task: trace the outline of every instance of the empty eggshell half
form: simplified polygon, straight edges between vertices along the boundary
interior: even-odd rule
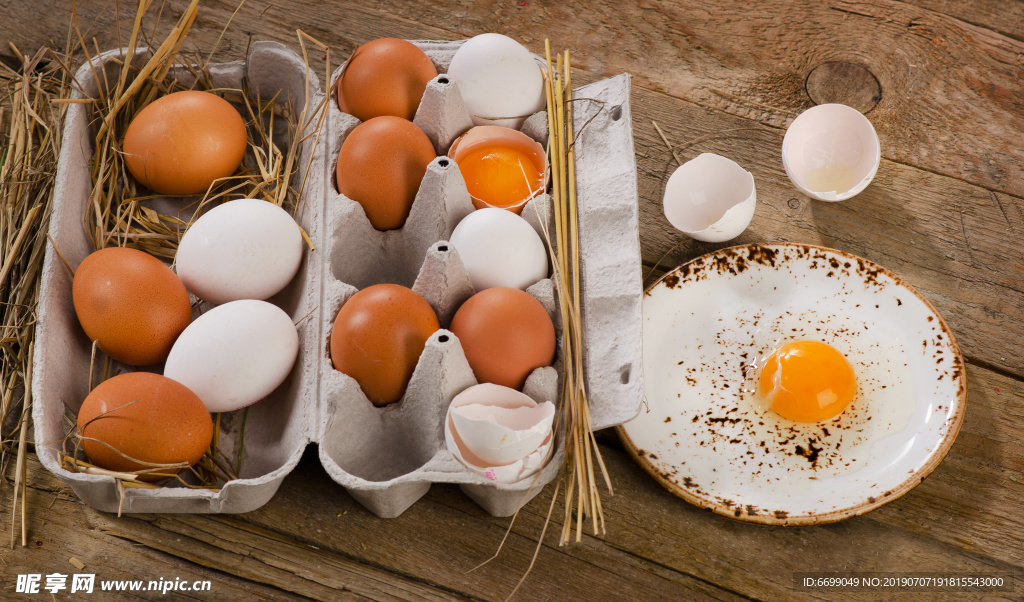
[[[552,440],[552,427],[555,411],[554,405],[549,401],[538,404],[528,396],[508,387],[487,383],[483,383],[469,388],[455,397],[450,405],[445,423],[445,435],[447,446],[460,462],[475,472],[499,483],[515,483],[536,473],[545,463],[550,455]]]
[[[751,221],[756,205],[756,192],[753,176],[730,159],[711,153],[704,153],[677,168],[668,180],[664,196],[664,213],[673,226],[692,238],[707,242],[722,242],[734,238],[744,231]]]
[[[823,104],[811,108],[799,115],[787,129],[782,146],[782,160],[788,177],[801,192],[813,198],[826,201],[841,201],[851,198],[865,189],[876,174],[881,159],[879,139],[870,121],[856,109],[840,104]]]

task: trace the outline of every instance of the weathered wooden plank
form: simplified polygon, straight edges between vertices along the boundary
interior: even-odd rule
[[[498,31],[519,39],[535,50],[542,48],[545,36],[574,51],[583,69],[605,76],[627,71],[635,75],[637,85],[778,127],[811,104],[804,90],[804,79],[813,68],[826,61],[843,60],[864,65],[879,79],[883,98],[870,117],[885,142],[883,152],[887,158],[1024,197],[1024,180],[1018,167],[1024,158],[1017,134],[1024,129],[1021,70],[1024,43],[965,24],[943,14],[888,0],[764,3],[646,1],[639,3],[601,2],[582,6],[554,3],[482,3],[455,7],[423,1],[382,3],[383,10],[466,37],[484,31]]]
[[[910,4],[955,18],[969,24],[988,29],[1019,41],[1024,41],[1024,4],[1015,1],[1005,2],[993,0],[903,0]]]
[[[564,549],[545,547],[528,584],[535,583],[540,589],[524,591],[531,598],[536,591],[567,593],[562,589],[548,590],[549,569],[559,573],[563,554],[597,564],[596,557],[609,555],[603,543],[625,552],[630,565],[639,558],[750,597],[786,598],[801,592],[793,592],[793,573],[819,571],[980,572],[1023,575],[1024,555],[1018,542],[1024,528],[1019,501],[1024,490],[1024,446],[1016,435],[1024,429],[1024,384],[973,366],[967,371],[972,388],[965,425],[949,456],[929,478],[905,496],[869,514],[836,525],[798,528],[776,528],[742,523],[698,510],[662,490],[621,452],[606,447],[604,452],[618,495],[605,498],[610,533],[600,540],[588,537],[581,546]],[[474,584],[454,577],[489,556],[508,521],[488,517],[451,487],[437,487],[400,518],[381,522],[339,494],[334,507],[318,508],[308,502],[328,496],[333,485],[308,476],[301,491],[285,486],[275,499],[290,509],[290,528],[309,534],[312,542],[375,563],[385,563],[406,574],[445,575],[456,580],[448,586],[464,592]],[[505,561],[476,571],[483,577],[504,584],[532,550],[528,539],[539,533],[547,507],[547,492],[520,513]],[[272,528],[284,520],[282,507],[274,503],[242,518]],[[334,540],[319,518],[338,509],[344,528],[355,540]],[[401,541],[400,550],[392,546],[377,549],[381,529]],[[441,565],[425,564],[428,558],[441,558]],[[453,549],[463,550],[462,559],[450,556]],[[303,506],[294,505],[300,494],[307,500]]]
[[[506,531],[509,520],[491,518],[453,486],[437,485],[422,499],[397,519],[380,519],[367,512],[321,471],[314,454],[307,453],[294,474],[289,476],[270,504],[238,518],[261,528],[287,533],[323,550],[355,558],[428,583],[436,587],[481,599],[503,599],[512,591],[527,567],[535,546],[550,499],[551,486],[530,504],[532,517],[526,530],[519,528],[510,537],[502,554],[495,560],[473,571],[495,553]],[[682,596],[691,599],[735,600],[738,596],[726,590],[663,567],[656,561],[638,559],[627,551],[616,550],[597,540],[589,540],[582,546],[558,548],[553,531],[548,531],[545,547],[516,599],[590,600],[645,599],[670,599]],[[629,470],[640,470],[629,463]]]
[[[1024,197],[1024,177],[1018,167],[1024,160],[1017,133],[1024,130],[1021,70],[1024,43],[944,15],[895,0],[836,0],[826,3],[809,0],[751,5],[710,0],[684,3],[650,0],[638,4],[613,2],[591,3],[585,7],[535,2],[484,3],[456,6],[426,2],[383,2],[377,10],[300,0],[285,3],[245,5],[222,44],[225,52],[239,57],[248,39],[284,39],[294,46],[293,30],[300,27],[345,53],[365,40],[387,35],[456,38],[493,30],[515,37],[534,50],[541,50],[545,36],[574,51],[581,67],[602,76],[630,71],[639,85],[779,128],[810,104],[803,82],[814,66],[840,59],[865,66],[880,80],[883,99],[870,116],[883,139],[885,156],[899,162],[970,181],[989,188]],[[8,8],[12,18],[0,25],[0,37],[34,48],[64,26],[68,5],[49,0],[42,4],[18,4]],[[204,2],[195,43],[209,46],[235,6],[234,1]],[[93,30],[102,47],[113,45],[112,11],[107,10]],[[101,3],[81,3],[82,23],[89,23]],[[41,18],[49,25],[38,29],[18,27],[18,23],[35,22]],[[968,11],[966,2],[957,13]]]
[[[28,507],[28,524],[29,546],[20,546],[20,509],[18,516],[18,545],[12,549],[8,544],[11,531],[11,487],[7,483],[0,490],[0,527],[4,537],[0,550],[0,599],[14,599],[16,580],[18,574],[42,574],[45,586],[45,575],[55,573],[68,574],[66,596],[70,588],[72,575],[79,573],[95,573],[94,597],[106,599],[99,593],[101,580],[137,580],[145,582],[143,589],[152,581],[179,579],[192,584],[198,581],[211,581],[209,592],[175,592],[179,599],[209,600],[213,597],[220,599],[296,600],[304,597],[275,587],[236,578],[228,564],[217,570],[187,562],[176,556],[165,554],[152,547],[140,546],[128,539],[105,533],[93,527],[90,516],[98,514],[83,505],[69,488],[44,469],[33,456],[29,456]],[[118,599],[152,599],[161,595],[143,591],[138,593],[122,592]],[[74,557],[85,565],[81,570],[70,563]],[[41,588],[42,595],[48,597],[48,593]]]
[[[666,95],[634,88],[634,131],[639,179],[642,256],[650,267],[679,244],[662,262],[662,267],[671,267],[717,248],[745,243],[790,241],[826,245],[856,254],[885,266],[919,289],[948,321],[965,354],[1019,375],[1024,374],[1024,357],[1017,351],[1024,336],[1024,309],[1019,302],[1024,280],[1024,247],[1008,243],[1024,231],[1021,199],[884,159],[874,182],[860,195],[840,203],[816,202],[795,189],[786,176],[780,160],[783,130],[687,103]],[[661,207],[665,183],[676,166],[649,120],[656,120],[675,146],[697,141],[679,152],[683,162],[702,152],[713,152],[732,158],[754,175],[759,205],[748,231],[729,243],[709,244],[690,240],[669,225]]]
[[[635,64],[634,122],[641,200],[641,228],[644,260],[651,266],[681,239],[662,216],[660,202],[663,186],[674,165],[648,121],[653,118],[660,123],[676,144],[706,138],[682,152],[688,158],[702,151],[716,152],[735,159],[755,174],[761,204],[750,229],[736,243],[786,240],[824,244],[865,256],[893,270],[921,289],[948,319],[967,355],[1000,369],[1024,376],[1024,357],[1014,351],[1024,336],[1024,310],[1017,301],[1024,275],[1024,252],[1019,245],[1005,244],[1024,230],[1021,198],[965,183],[962,177],[986,183],[979,175],[961,171],[948,178],[890,161],[884,162],[874,183],[862,195],[838,205],[812,201],[794,189],[784,175],[779,155],[784,121],[769,118],[772,111],[735,117],[719,106],[706,108],[642,88],[643,84],[664,88],[649,72],[651,56]],[[222,56],[233,58],[243,53],[250,34],[295,45],[290,28],[298,25],[335,47],[337,61],[358,44],[376,36],[427,37],[456,37],[478,26],[509,27],[527,43],[536,45],[539,28],[513,23],[514,17],[545,15],[554,8],[504,7],[485,19],[478,7],[455,9],[456,20],[440,18],[440,8],[417,4],[387,9],[408,18],[399,20],[374,9],[309,6],[295,0],[296,11],[279,6],[245,6],[221,43]],[[595,60],[593,46],[607,29],[590,22],[595,39],[573,35],[556,42],[571,45],[590,72],[581,72],[580,82],[597,77],[611,67]],[[232,3],[222,1],[202,5],[206,27],[196,28],[193,44],[211,48],[220,30],[212,24],[226,22]],[[1011,155],[997,152],[1000,132],[1020,132],[1024,127],[1024,111],[1018,111],[1022,128],[987,120],[985,128],[959,128],[955,131],[996,131],[983,152],[977,155],[998,162]],[[103,47],[115,45],[111,10],[101,14],[95,5],[80,8],[82,24],[100,17],[93,29]],[[670,266],[716,246],[686,242],[665,260]],[[583,27],[579,20],[626,8],[599,7],[566,21],[551,21],[552,28]],[[954,131],[956,122],[919,115],[924,127]],[[652,37],[654,24],[646,21],[622,35]],[[878,124],[885,148],[899,148],[902,142],[888,135]],[[610,61],[628,57],[635,41],[622,40],[625,54],[616,51]],[[720,16],[721,27],[734,27],[727,11]],[[782,45],[790,34],[772,30]],[[934,70],[936,82],[946,76],[942,70]],[[811,51],[798,47],[792,52],[802,56]],[[54,14],[67,14],[65,7],[53,9]],[[669,61],[672,55],[658,55],[661,62]],[[872,114],[882,114],[885,101]],[[892,124],[894,132],[908,128]],[[674,16],[679,9],[663,9]]]

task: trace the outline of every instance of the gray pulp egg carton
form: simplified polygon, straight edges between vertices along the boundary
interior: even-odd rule
[[[457,338],[447,328],[458,306],[474,292],[456,251],[446,242],[458,221],[474,209],[456,164],[443,156],[454,139],[472,125],[455,84],[443,75],[460,42],[413,42],[426,52],[441,74],[430,83],[415,118],[440,154],[428,167],[405,227],[382,233],[371,227],[360,205],[338,193],[332,177],[340,145],[360,121],[340,112],[331,98],[323,133],[304,142],[301,178],[306,178],[305,199],[297,218],[317,248],[306,253],[298,277],[272,300],[298,323],[301,351],[291,375],[270,397],[251,406],[246,420],[241,475],[217,492],[176,487],[119,490],[110,477],[69,472],[58,465],[57,450],[66,432],[65,407],[76,413],[87,393],[90,344],[78,325],[71,302],[71,279],[51,248],[46,255],[33,384],[37,450],[43,464],[73,487],[86,503],[105,511],[245,513],[267,502],[310,442],[318,443],[322,466],[358,501],[380,517],[397,516],[427,492],[432,483],[454,483],[492,515],[508,516],[558,474],[564,444],[557,440],[552,458],[537,476],[512,485],[495,484],[463,467],[445,447],[443,427],[448,405],[455,395],[476,383]],[[629,77],[622,75],[580,88],[575,96],[594,100],[576,103],[575,128],[587,123],[577,142],[577,189],[579,194],[585,361],[593,427],[597,429],[625,422],[638,413],[642,394],[640,327],[641,288],[636,179],[629,105]],[[339,307],[358,290],[384,281],[412,287],[436,310],[442,328],[429,339],[402,400],[385,407],[373,407],[354,380],[332,368],[328,339]],[[89,246],[81,227],[89,189],[89,129],[84,105],[70,105],[50,234],[73,266],[88,254]],[[239,87],[243,74],[264,99],[283,88],[298,107],[305,96],[305,68],[298,56],[277,43],[255,43],[247,61],[210,66],[216,86]],[[537,401],[558,401],[560,356],[554,366],[534,370],[523,391]],[[221,446],[235,463],[242,411],[222,414]],[[547,278],[527,289],[549,311],[560,334],[555,283]],[[551,199],[545,194],[527,204],[522,214],[540,233],[542,221],[551,224]],[[547,134],[545,113],[529,118],[522,131],[544,143]],[[87,93],[96,91],[88,64],[77,73]],[[313,107],[324,97],[312,73],[309,88]]]
[[[320,252],[306,252],[296,278],[279,294],[268,300],[286,311],[298,325],[300,345],[296,366],[283,384],[268,397],[250,407],[245,422],[244,450],[240,478],[229,482],[218,492],[180,487],[124,490],[122,511],[133,513],[157,512],[238,513],[254,509],[269,501],[286,475],[295,467],[316,428],[318,364],[320,330],[317,318],[302,319],[318,309],[320,301]],[[44,466],[68,483],[88,505],[106,511],[118,511],[123,499],[113,478],[106,476],[70,472],[61,466],[58,453],[70,428],[65,419],[66,410],[74,417],[88,393],[91,344],[77,321],[72,301],[72,278],[52,247],[48,247],[43,266],[33,377],[33,415],[37,454]],[[94,133],[86,104],[71,104],[67,111],[49,235],[74,269],[93,250],[83,227],[91,186],[90,166]],[[208,66],[216,87],[240,89],[244,78],[263,100],[282,92],[279,103],[286,98],[300,111],[305,101],[305,67],[301,58],[284,46],[273,42],[255,42],[246,60]],[[305,197],[296,219],[314,241],[321,240],[324,151],[309,140],[301,150],[299,181],[306,176],[306,164],[310,164]],[[76,79],[82,89],[73,92],[75,98],[95,97],[97,76],[116,82],[116,59],[124,54],[117,50],[102,54],[78,70]],[[220,448],[225,450],[232,464],[237,466],[238,437],[242,429],[242,411],[222,414]],[[193,200],[163,202],[157,211],[174,215]],[[310,77],[310,105],[314,108],[323,96],[318,80]],[[139,50],[133,60],[144,62],[146,50]],[[186,82],[189,75],[182,70],[174,74]],[[162,373],[162,365],[142,369]],[[115,365],[113,371],[134,369]]]

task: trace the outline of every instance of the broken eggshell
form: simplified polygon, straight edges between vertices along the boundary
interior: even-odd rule
[[[801,192],[815,199],[833,202],[849,199],[864,190],[876,174],[881,159],[879,139],[870,121],[856,109],[842,104],[823,104],[811,108],[799,115],[788,128],[782,144],[782,159],[785,170],[790,180]]]
[[[471,201],[476,209],[495,207],[511,211],[519,216],[528,201],[546,190],[549,176],[545,149],[540,143],[520,131],[498,126],[486,125],[473,127],[454,141],[446,155],[459,164],[469,155],[478,149],[491,147],[498,148],[504,147],[517,150],[532,158],[537,169],[540,173],[542,183],[519,202],[511,205],[492,205],[485,200],[475,196],[470,192]]]
[[[455,397],[449,407],[445,423],[445,438],[449,451],[469,469],[499,483],[511,484],[531,476],[544,466],[550,455],[552,446],[552,426],[555,410],[554,404],[549,401],[538,404],[528,396],[511,388],[488,383],[484,383],[469,388]]]
[[[666,217],[673,226],[692,238],[707,242],[722,242],[734,238],[744,231],[751,221],[756,205],[756,192],[753,176],[730,159],[711,153],[704,153],[677,168],[670,177],[666,186],[663,205]]]

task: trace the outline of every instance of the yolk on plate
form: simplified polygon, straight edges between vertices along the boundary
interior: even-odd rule
[[[767,360],[761,372],[759,382],[760,393],[776,413],[791,420],[802,422],[817,422],[831,418],[842,412],[851,402],[856,391],[856,381],[853,369],[848,360],[832,346],[818,341],[802,340],[787,343],[778,348]]]
[[[505,146],[489,146],[471,151],[458,163],[470,194],[491,206],[501,208],[514,207],[531,197],[533,192],[541,186],[542,180],[541,172],[532,156],[518,149]]]

